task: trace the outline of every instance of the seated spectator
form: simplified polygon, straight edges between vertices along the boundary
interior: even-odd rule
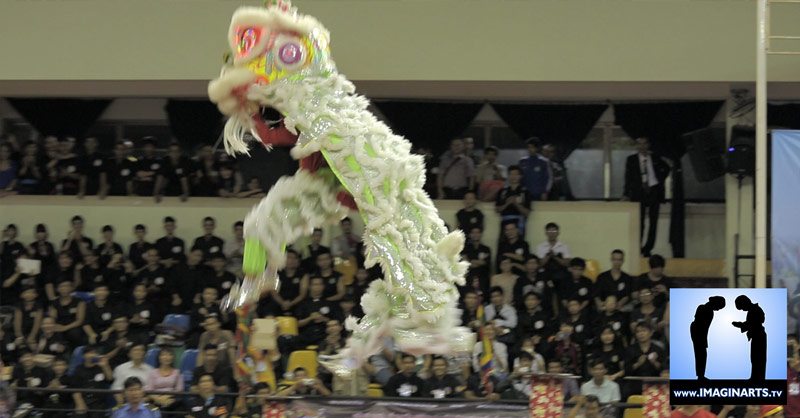
[[[204,235],[195,239],[192,249],[197,248],[203,250],[203,258],[204,262],[210,260],[212,254],[221,253],[224,247],[224,240],[214,235],[214,231],[216,226],[216,222],[214,218],[210,217],[205,217],[203,220],[203,225]]]
[[[262,198],[266,196],[263,186],[262,186],[259,178],[253,175],[248,181],[245,189],[239,192],[234,196],[241,198]]]
[[[715,418],[718,416],[709,411],[707,406],[699,405],[681,405],[672,410],[670,417],[673,418]],[[759,413],[758,416],[762,418],[769,416],[777,418],[783,416],[783,414],[780,410],[777,414],[772,414],[768,415]]]
[[[128,260],[133,264],[135,269],[141,269],[145,264],[144,254],[151,248],[153,248],[152,244],[146,241],[147,228],[142,224],[136,224],[134,230],[135,242],[130,245],[128,255]]]
[[[55,194],[73,196],[78,194],[82,175],[82,164],[81,159],[73,152],[76,139],[71,137],[63,138],[60,142],[60,154],[51,170],[55,176],[54,180],[56,185],[55,190]]]
[[[581,310],[585,310],[589,306],[594,290],[594,284],[591,280],[584,276],[586,265],[585,260],[577,257],[569,260],[569,277],[564,280],[555,282],[558,296],[562,306],[566,308],[567,302],[574,299],[579,301]]]
[[[553,343],[551,347],[552,354],[547,357],[554,359],[559,362],[559,367],[566,373],[578,375],[583,375],[583,351],[579,345],[574,341],[572,335],[574,330],[571,325],[562,322],[559,331],[556,335]]]
[[[610,326],[604,326],[599,333],[599,340],[596,348],[587,358],[591,361],[601,362],[606,366],[609,379],[615,381],[625,375],[625,350],[623,342],[618,333],[613,330]]]
[[[159,324],[169,309],[170,304],[173,306],[180,305],[173,294],[176,290],[173,283],[170,282],[171,276],[160,263],[158,252],[152,245],[143,255],[145,265],[135,273],[135,277],[138,282],[145,285],[147,289],[147,301],[151,303],[153,307],[150,320],[152,324]]]
[[[633,289],[634,299],[644,289],[650,289],[653,295],[653,302],[656,307],[663,309],[669,299],[669,290],[672,286],[672,280],[664,274],[665,260],[662,256],[655,254],[649,258],[650,271],[639,276],[634,282]]]
[[[315,228],[312,233],[310,240],[311,240],[306,250],[306,258],[303,259],[303,266],[305,270],[310,272],[318,270],[317,261],[318,256],[323,253],[330,253],[330,248],[329,248],[321,244],[323,236],[323,231],[319,228]]]
[[[626,354],[625,363],[626,368],[625,375],[629,376],[658,377],[666,364],[666,357],[664,351],[652,341],[653,330],[648,322],[638,322],[635,326],[635,342],[629,346]],[[641,393],[641,382],[632,381],[628,390],[628,393],[636,394]]]
[[[203,362],[194,369],[191,391],[197,393],[203,391],[203,384],[202,380],[204,376],[211,376],[215,386],[210,389],[217,393],[226,393],[230,391],[233,377],[233,372],[228,362],[219,361],[218,356],[219,348],[213,344],[209,344],[202,347],[203,355]]]
[[[50,277],[57,264],[57,254],[52,243],[48,241],[49,236],[45,224],[37,224],[34,230],[35,241],[28,246],[28,251],[31,259],[39,260],[41,263],[41,271],[40,276],[44,278]],[[45,295],[44,289],[40,289],[40,295]]]
[[[621,399],[620,388],[618,384],[606,376],[607,370],[605,365],[601,360],[596,360],[589,365],[592,378],[581,386],[581,395],[585,396],[590,395],[596,396],[601,403],[619,402]]]
[[[497,195],[495,201],[495,210],[500,216],[502,225],[508,222],[512,222],[516,224],[519,230],[520,235],[524,236],[526,230],[527,218],[531,211],[532,201],[532,197],[528,190],[521,184],[522,174],[522,169],[518,166],[513,166],[509,167],[508,185],[501,190]]]
[[[115,310],[109,303],[108,299],[109,295],[109,290],[107,284],[101,283],[94,288],[94,300],[88,303],[86,308],[87,318],[82,328],[87,337],[89,345],[93,345],[106,340],[113,330],[112,322]]]
[[[491,345],[494,369],[495,373],[500,377],[508,373],[508,353],[507,346],[503,343],[496,340],[496,333],[495,326],[491,324],[482,326],[483,338],[487,339]],[[479,339],[476,343],[473,350],[473,370],[481,370],[480,364],[480,360],[484,352],[484,342]]]
[[[495,374],[491,373],[485,376],[481,375],[479,371],[471,375],[467,381],[466,388],[464,394],[466,399],[483,399],[489,401],[496,401],[501,399],[501,393],[503,389],[501,379]]]
[[[54,358],[52,365],[52,372],[49,376],[50,380],[46,385],[48,389],[66,389],[70,382],[70,378],[66,373],[68,369],[68,362],[66,358],[62,356],[58,356]],[[48,395],[43,408],[52,409],[62,409],[71,410],[74,408],[72,404],[72,398],[71,394],[63,392],[57,392],[53,391]]]
[[[38,293],[35,286],[26,286],[22,288],[20,303],[15,307],[14,311],[13,326],[14,330],[15,342],[19,345],[25,344],[31,349],[35,346],[36,340],[40,330],[44,311],[40,302],[38,302]]]
[[[42,168],[38,160],[39,150],[37,143],[31,141],[26,144],[20,162],[19,166],[14,178],[17,181],[12,190],[16,190],[19,194],[30,195],[42,194],[46,181],[46,173]],[[8,190],[9,182],[4,189]]]
[[[600,403],[596,396],[590,395],[586,396],[580,396],[576,397],[577,401],[575,405],[570,411],[566,418],[602,418]]]
[[[278,291],[271,291],[271,298],[262,298],[259,304],[259,316],[265,316],[269,314],[276,315],[280,314],[289,316],[306,297],[308,290],[308,276],[304,274],[300,267],[300,256],[295,250],[289,249],[286,252],[286,263],[284,268],[277,273],[281,284]]]
[[[98,140],[94,137],[87,137],[83,142],[85,152],[80,158],[80,182],[78,196],[80,198],[87,195],[92,196],[99,195],[108,188],[108,177],[105,157],[98,150]]]
[[[470,263],[466,276],[468,278],[478,277],[480,288],[483,293],[488,293],[490,287],[491,249],[482,243],[482,229],[478,227],[474,227],[469,230],[468,239],[461,253],[462,259]],[[464,289],[460,289],[462,294],[470,287],[468,282]]]
[[[456,213],[457,228],[463,231],[465,235],[468,235],[473,228],[477,228],[484,229],[484,216],[480,209],[477,206],[477,199],[475,191],[467,191],[464,196],[464,207]]]
[[[256,383],[251,390],[245,393],[241,387],[245,385],[240,384],[240,396],[236,403],[237,407],[233,412],[240,417],[261,417],[270,406],[269,397],[273,396],[273,389],[266,383]]]
[[[46,316],[42,320],[41,332],[37,335],[35,343],[29,347],[37,354],[60,356],[66,353],[70,353],[72,348],[64,338],[62,334],[56,331],[56,323],[53,317]],[[7,356],[2,356],[6,361],[10,360]]]
[[[500,263],[500,272],[491,277],[490,284],[491,288],[499,287],[503,290],[504,298],[504,303],[511,305],[513,302],[513,298],[514,294],[513,291],[517,281],[519,280],[519,276],[512,271],[513,267],[512,260],[504,256]]]
[[[473,160],[466,155],[464,141],[458,138],[452,140],[450,144],[450,153],[442,156],[438,170],[437,185],[438,199],[462,199],[467,191],[473,190],[474,184],[475,166]]]
[[[130,319],[130,324],[131,330],[140,333],[149,335],[152,330],[154,325],[158,323],[156,319],[157,311],[153,304],[147,300],[148,291],[147,284],[139,282],[135,285],[132,292],[133,296],[133,302],[128,308],[128,316]]]
[[[196,382],[193,386],[193,392],[197,393],[187,401],[187,409],[191,412],[185,417],[190,418],[228,418],[232,410],[232,406],[228,399],[220,396],[216,396],[216,393],[227,392],[227,390],[220,390],[221,387],[227,387],[216,380],[216,375],[202,372],[195,377]]]
[[[322,278],[315,277],[310,280],[308,299],[298,307],[297,315],[300,332],[294,341],[295,347],[300,348],[310,345],[319,345],[326,335],[327,322],[333,319],[340,319],[339,308],[337,304],[328,300],[324,299],[323,293],[325,286]]]
[[[560,232],[560,227],[555,223],[551,222],[546,224],[545,229],[547,239],[536,247],[536,255],[540,258],[540,263],[545,272],[550,275],[553,281],[557,283],[563,278],[568,277],[567,270],[571,256],[570,248],[564,243],[558,239]]]
[[[448,373],[449,369],[449,365],[448,360],[444,357],[438,356],[434,356],[432,360],[432,367],[433,371],[432,376],[425,381],[425,386],[432,397],[437,399],[448,398],[458,398],[463,397],[463,393],[466,388],[459,380],[456,376]]]
[[[348,285],[345,285],[345,296],[342,300],[349,297],[359,305],[362,297],[367,291],[374,278],[370,277],[368,270],[362,267],[357,269],[352,283]]]
[[[184,392],[184,379],[180,371],[174,367],[175,356],[171,349],[163,347],[159,350],[158,361],[158,367],[150,371],[149,375],[145,381],[145,390],[148,392],[158,391],[171,392]],[[162,410],[175,410],[180,401],[173,395],[158,395],[154,394],[149,396],[151,401]]]
[[[601,329],[607,326],[611,328],[615,332],[623,336],[623,338],[627,340],[630,335],[630,330],[628,322],[628,315],[618,310],[619,305],[615,295],[610,295],[605,299],[595,323],[595,329]]]
[[[217,195],[220,197],[238,197],[238,195],[241,191],[243,186],[243,182],[241,174],[235,171],[233,165],[229,163],[224,163],[219,165],[219,175],[216,186],[217,188]]]
[[[108,174],[108,187],[104,190],[99,191],[102,198],[107,195],[118,196],[132,196],[134,192],[133,183],[134,173],[136,169],[136,159],[130,156],[130,141],[118,141],[115,145],[112,157],[106,161],[106,171]]]
[[[345,340],[343,334],[344,329],[341,323],[338,319],[332,319],[326,323],[326,337],[319,345],[317,349],[319,354],[329,356],[334,355],[344,348],[345,344]]]
[[[339,301],[345,296],[345,286],[340,273],[334,269],[333,260],[331,254],[328,252],[324,252],[317,255],[315,275],[323,279],[325,284],[325,288],[322,296],[329,301]]]
[[[189,252],[188,256],[185,261],[175,265],[171,273],[171,280],[174,284],[176,288],[178,297],[181,299],[183,308],[190,308],[196,303],[201,303],[200,295],[204,288],[204,284],[208,284],[212,282],[213,269],[202,263],[203,259],[203,255],[202,250],[196,248]],[[212,302],[218,298],[218,292],[215,287],[215,298]],[[281,287],[285,286],[285,282],[281,282]]]
[[[632,277],[622,270],[624,262],[624,251],[616,249],[611,252],[611,269],[598,275],[595,286],[596,290],[595,302],[598,309],[603,302],[611,295],[615,296],[619,310],[629,304],[633,281]]]
[[[103,352],[105,352],[105,357],[109,359],[109,363],[112,368],[118,366],[129,360],[128,355],[129,350],[135,345],[143,345],[147,343],[148,339],[148,332],[136,331],[130,330],[128,317],[118,311],[112,323],[113,330],[109,336],[102,344]]]
[[[524,298],[524,309],[519,311],[518,317],[517,338],[519,340],[536,335],[542,339],[547,340],[553,333],[553,327],[551,323],[552,315],[543,309],[540,296],[534,292],[528,292]]]
[[[225,255],[220,252],[210,255],[210,265],[212,269],[212,273],[207,278],[207,282],[202,285],[205,287],[212,286],[216,288],[220,296],[223,297],[229,293],[232,286],[236,283],[237,279],[235,275],[228,271],[226,269],[228,263],[225,257]]]
[[[384,396],[393,397],[427,397],[429,393],[425,381],[418,377],[415,372],[416,366],[416,360],[415,356],[408,354],[402,354],[400,365],[401,368],[399,372],[390,378],[383,388]]]
[[[155,184],[153,194],[156,202],[160,202],[162,195],[171,196],[180,196],[180,201],[186,201],[190,193],[189,177],[192,169],[192,163],[183,155],[180,144],[176,142],[172,142],[169,146],[167,157],[158,161],[159,167],[154,170]]]
[[[225,315],[221,312],[219,304],[219,293],[216,287],[209,285],[202,290],[198,303],[194,304],[191,312],[192,328],[194,330],[200,330],[205,320],[208,316],[215,316],[222,319],[222,323],[227,322]],[[202,329],[197,336],[199,339],[200,332],[204,332]]]
[[[562,379],[562,391],[564,402],[573,402],[580,398],[580,390],[576,379],[571,378]],[[575,374],[563,368],[562,362],[557,359],[550,359],[547,364],[547,373],[554,374],[562,374],[566,373],[571,374]]]
[[[96,252],[99,257],[98,263],[103,267],[107,267],[110,262],[112,257],[116,254],[125,254],[122,246],[114,241],[114,228],[110,225],[103,226],[101,231],[103,240],[96,248]]]
[[[28,349],[23,347],[18,351],[19,361],[14,368],[11,378],[11,384],[13,388],[44,388],[50,380],[50,371],[42,367],[35,366],[33,353]],[[23,391],[17,391],[17,404],[28,403],[35,406],[42,405],[45,397],[45,392]]]
[[[86,307],[86,303],[72,296],[74,289],[73,282],[68,280],[60,282],[57,287],[59,298],[49,307],[49,316],[55,318],[56,322],[55,331],[63,334],[65,338],[73,348],[84,344],[86,339],[82,327],[85,321]]]
[[[0,327],[0,359],[10,364],[15,364],[18,360],[18,352],[22,347],[17,346],[15,342],[15,338],[13,334],[4,330],[3,327]]]
[[[485,308],[485,321],[495,324],[495,330],[499,335],[498,340],[506,344],[513,344],[514,340],[514,330],[517,326],[518,319],[516,310],[510,305],[506,301],[503,289],[498,286],[492,288],[490,292],[490,303]]]
[[[17,163],[12,158],[12,148],[7,144],[3,142],[0,146],[0,197],[11,194],[15,190],[17,182]]]
[[[220,318],[213,314],[207,316],[203,324],[205,331],[201,334],[198,346],[203,347],[215,346],[217,349],[217,360],[223,364],[229,364],[234,367],[236,359],[236,343],[232,332],[221,328]],[[204,364],[204,357],[207,350],[202,350],[197,357],[197,366]]]
[[[278,392],[278,396],[331,396],[331,391],[317,378],[313,378],[309,377],[307,371],[302,367],[298,367],[293,370],[294,379],[294,383]]]
[[[547,314],[555,317],[554,302],[555,295],[554,291],[555,285],[551,280],[547,280],[539,271],[539,258],[534,254],[530,254],[525,263],[525,274],[519,277],[514,286],[513,295],[514,305],[520,309],[524,309],[523,303],[526,294],[532,292],[537,294],[542,307]]]
[[[383,346],[381,351],[377,354],[373,355],[368,358],[368,362],[364,365],[364,369],[368,372],[373,381],[384,386],[385,386],[394,373],[394,365],[396,358],[396,352],[391,337],[385,337],[383,341]]]
[[[17,240],[18,232],[16,225],[10,224],[4,229],[3,234],[2,241],[0,241],[0,280],[5,280],[13,273],[16,266],[16,261],[19,256],[25,253],[26,249],[24,245]]]
[[[123,254],[117,253],[112,256],[110,261],[103,271],[104,282],[108,284],[111,295],[109,298],[115,302],[127,302],[130,300],[131,290],[134,280],[133,268],[132,264],[123,260]]]
[[[240,277],[241,275],[245,241],[243,235],[243,229],[244,225],[242,221],[236,221],[233,226],[233,239],[225,243],[223,252],[226,257],[228,262],[226,267],[228,271]]]
[[[213,148],[209,145],[205,145],[198,149],[194,170],[195,175],[193,176],[191,189],[196,196],[217,196],[217,187],[219,176],[219,164],[217,163]]]
[[[535,137],[530,137],[526,142],[528,150],[529,156],[522,159],[518,163],[522,172],[522,183],[530,194],[532,199],[538,201],[543,201],[548,200],[548,191],[551,180],[548,163],[538,153],[539,139]],[[509,170],[509,177],[511,176],[510,169]]]
[[[78,366],[68,380],[70,389],[82,389],[86,390],[109,389],[110,385],[113,380],[113,373],[108,358],[102,355],[97,346],[90,345],[85,347],[83,357],[83,363]],[[77,391],[72,394],[75,407],[75,414],[95,418],[105,417],[105,414],[94,412],[89,413],[88,410],[105,410],[108,404],[106,400],[108,395],[102,393]]]
[[[348,259],[356,256],[361,239],[357,234],[353,233],[352,221],[349,217],[345,217],[340,222],[340,227],[342,234],[333,238],[331,249],[332,255],[339,258]]]
[[[523,339],[519,349],[519,356],[514,361],[513,368],[517,369],[520,365],[521,358],[526,354],[529,355],[530,362],[528,365],[532,373],[544,373],[546,370],[546,365],[544,357],[539,352],[537,349],[537,342],[535,337]]]
[[[128,351],[128,355],[129,361],[122,364],[114,368],[113,373],[113,380],[111,390],[122,390],[125,382],[131,377],[135,377],[146,384],[148,377],[152,371],[153,367],[145,363],[144,360],[146,349],[145,345],[141,344],[133,344]],[[120,405],[123,401],[122,395],[118,393],[115,397]]]
[[[139,158],[135,166],[133,181],[133,186],[135,194],[139,196],[154,196],[156,176],[160,172],[162,163],[156,154],[156,138],[149,136],[141,139],[142,147],[142,154]]]
[[[561,323],[570,325],[573,331],[571,335],[572,340],[579,345],[591,344],[593,340],[594,334],[591,326],[592,322],[589,317],[588,309],[582,307],[581,301],[575,298],[570,298],[567,302],[567,306],[564,314],[561,319]]]
[[[534,366],[534,361],[533,357],[530,353],[523,351],[519,355],[515,362],[515,365],[506,382],[510,384],[512,390],[511,397],[515,399],[530,399],[532,391],[532,374],[535,373],[534,368],[540,366]]]
[[[186,249],[184,240],[175,236],[176,222],[172,216],[166,216],[163,221],[163,225],[165,232],[165,236],[158,239],[154,244],[158,252],[161,263],[165,267],[170,269],[186,260]]]
[[[79,270],[76,269],[72,255],[68,252],[62,252],[58,255],[57,262],[57,268],[52,271],[50,276],[45,283],[45,293],[51,306],[58,297],[57,290],[58,284],[65,281],[72,281],[73,285],[79,278]]]
[[[635,333],[636,325],[642,322],[647,322],[651,330],[658,331],[665,329],[664,316],[664,310],[658,307],[654,303],[654,295],[652,290],[645,288],[638,292],[638,297],[640,304],[631,312],[630,319],[630,328],[632,333]]]
[[[479,297],[475,291],[469,290],[464,294],[463,301],[461,323],[464,326],[470,328],[474,332],[478,332],[480,328],[483,318],[479,318],[478,308],[480,305]]]
[[[94,250],[84,255],[82,263],[78,263],[75,267],[76,277],[75,275],[76,290],[86,292],[90,292],[97,286],[105,283],[105,278],[103,272],[104,268],[99,263],[99,258]]]
[[[499,269],[501,261],[505,258],[511,259],[515,274],[523,275],[525,270],[524,264],[530,254],[529,244],[521,237],[516,223],[511,221],[502,223],[504,240],[503,238],[498,245],[498,253],[496,259],[497,268]]]
[[[94,245],[93,241],[89,238],[83,235],[84,223],[84,219],[80,216],[74,216],[71,220],[71,229],[67,236],[67,238],[61,242],[60,252],[68,252],[73,260],[81,260],[84,255],[93,249]]]
[[[23,273],[21,268],[16,265],[19,260],[28,258],[26,254],[22,253],[14,262],[15,268],[11,275],[4,280],[0,280],[2,284],[2,290],[0,290],[0,305],[10,306],[18,303],[20,299],[22,291],[27,288],[32,288],[36,290],[46,287],[48,285],[41,282],[43,277],[40,273],[35,275]],[[52,289],[52,284],[49,285]]]

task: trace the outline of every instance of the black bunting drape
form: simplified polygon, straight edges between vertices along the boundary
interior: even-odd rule
[[[669,240],[673,251],[673,257],[680,258],[685,257],[685,205],[683,175],[681,160],[686,151],[681,135],[691,131],[707,127],[712,121],[723,105],[723,101],[699,101],[689,102],[614,104],[616,124],[622,127],[631,138],[635,138],[644,136],[650,138],[652,151],[673,161],[672,174],[672,205]]]
[[[800,103],[787,103],[785,104],[768,104],[767,111],[767,120],[769,127],[776,127],[792,129],[800,129]]]
[[[413,102],[409,101],[380,101],[373,103],[386,118],[395,133],[406,137],[415,147],[426,146],[430,148],[435,155],[441,155],[448,147],[450,140],[462,134],[468,127],[484,104],[480,103]]]
[[[185,147],[193,147],[213,144],[218,138],[224,126],[223,116],[214,104],[209,101],[199,100],[183,100],[169,99],[165,107],[167,114],[169,126],[173,136]]]
[[[563,161],[575,150],[586,137],[609,106],[605,104],[498,104],[492,103],[492,107],[513,131],[523,139],[533,136],[539,137],[543,142],[549,142],[557,145],[558,157]]]
[[[45,136],[70,137],[82,138],[99,118],[111,102],[111,100],[103,99],[73,99],[51,98],[7,98],[10,104],[36,131]]]

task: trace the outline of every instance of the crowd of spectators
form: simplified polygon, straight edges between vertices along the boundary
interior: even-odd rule
[[[72,195],[81,198],[85,196],[143,196],[152,197],[158,202],[164,196],[178,196],[184,201],[191,196],[248,197],[262,197],[265,191],[257,177],[244,178],[234,161],[223,155],[216,154],[210,145],[201,146],[193,158],[187,157],[188,153],[178,142],[171,142],[165,151],[157,150],[158,140],[153,137],[145,137],[137,141],[137,146],[130,140],[117,141],[109,154],[101,152],[97,138],[89,137],[80,142],[71,137],[59,138],[49,136],[40,141],[32,140],[21,144],[14,136],[9,136],[0,142],[0,197],[11,194],[40,195]]]

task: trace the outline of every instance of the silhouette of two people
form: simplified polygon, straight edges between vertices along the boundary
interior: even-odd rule
[[[765,381],[767,341],[764,327],[765,317],[764,312],[758,304],[754,304],[746,295],[740,295],[735,300],[735,305],[738,310],[747,311],[745,322],[733,321],[732,325],[740,329],[742,333],[747,333],[747,337],[750,342],[751,376],[750,381]],[[707,302],[697,307],[694,320],[690,326],[690,331],[694,349],[696,375],[699,380],[707,380],[705,375],[707,359],[708,333],[715,312],[723,309],[726,305],[725,299],[720,296],[711,296]]]

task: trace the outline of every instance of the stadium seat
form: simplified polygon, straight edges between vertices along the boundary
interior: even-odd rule
[[[367,397],[375,398],[379,398],[384,396],[383,392],[381,388],[379,387],[372,387],[372,385],[370,385],[370,386],[367,390]]]
[[[83,301],[87,303],[93,302],[95,298],[93,293],[89,292],[86,292],[76,291],[72,293],[72,296]]]
[[[342,275],[342,280],[345,285],[349,285],[353,283],[355,275],[358,265],[355,257],[351,257],[347,259],[343,259],[338,257],[334,261],[334,270],[338,272]]]
[[[623,414],[623,418],[643,418],[643,408],[626,408]]]
[[[645,400],[645,399],[644,395],[630,395],[627,399],[626,403],[635,404],[644,404]]]
[[[298,367],[303,367],[308,373],[309,377],[313,378],[317,377],[317,369],[318,365],[317,358],[317,354],[315,351],[307,350],[299,350],[291,353],[288,360],[287,371],[293,371]]]
[[[295,336],[299,334],[298,322],[296,318],[287,316],[279,316],[275,319],[277,320],[278,332],[279,335],[290,335]]]
[[[177,314],[167,314],[162,323],[165,326],[171,327],[184,333],[188,331],[190,327],[191,320],[189,315]]]
[[[193,372],[196,365],[197,359],[199,352],[197,349],[188,349],[183,352],[180,363],[180,371],[183,376],[185,381],[185,385],[187,388],[190,386],[193,379]]]
[[[586,259],[586,268],[584,274],[587,278],[591,279],[593,282],[596,281],[597,277],[600,273],[600,265],[598,261],[593,259]]]
[[[79,365],[83,363],[83,357],[85,346],[78,346],[72,353],[69,363],[67,374],[69,376],[73,375],[76,369]]]
[[[155,368],[159,367],[158,359],[160,351],[160,348],[154,347],[156,348],[149,348],[145,356],[145,363]]]

